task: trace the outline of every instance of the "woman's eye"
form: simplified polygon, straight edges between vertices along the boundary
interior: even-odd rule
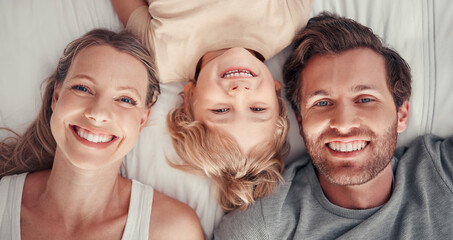
[[[229,111],[229,109],[227,108],[222,108],[218,109],[212,109],[211,111],[215,113],[225,113]]]
[[[88,87],[81,85],[75,85],[70,88],[77,91],[85,92],[88,92],[89,94],[89,91]]]
[[[329,102],[327,101],[319,101],[321,102],[317,102],[316,105],[317,106],[328,106],[329,104]]]
[[[137,105],[137,102],[133,99],[129,97],[122,97],[118,100],[121,102],[129,104],[134,106]]]
[[[250,109],[254,112],[261,112],[266,110],[266,108],[256,107],[251,107]]]

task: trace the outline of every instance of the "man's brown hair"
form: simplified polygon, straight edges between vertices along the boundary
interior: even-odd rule
[[[284,65],[283,70],[283,74],[285,86],[286,96],[290,102],[293,109],[300,115],[301,90],[303,81],[301,73],[308,61],[314,56],[328,54],[338,54],[350,49],[361,48],[368,48],[374,51],[385,59],[387,74],[387,84],[392,94],[397,109],[402,105],[405,100],[409,100],[411,93],[411,80],[410,67],[402,57],[395,51],[388,47],[384,46],[380,38],[369,28],[351,19],[346,18],[326,12],[322,13],[310,19],[306,27],[297,34],[292,43],[294,48]]]

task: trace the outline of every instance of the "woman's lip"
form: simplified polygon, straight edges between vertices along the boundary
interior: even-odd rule
[[[75,125],[71,125],[70,127],[71,131],[77,140],[83,144],[84,145],[95,148],[100,149],[106,148],[119,139],[117,136],[109,134],[105,134],[105,132],[102,132],[102,134],[96,134],[99,136],[106,136],[111,137],[113,138],[109,141],[105,142],[96,142],[90,141],[80,136],[78,133],[79,130],[84,129],[82,130],[93,133],[97,132],[98,133],[101,131],[94,131],[96,132],[91,131],[88,129],[80,127]]]
[[[116,137],[116,135],[110,133],[102,130],[92,129],[94,128],[83,127],[76,125],[71,125],[69,126],[77,131],[80,129],[81,130],[88,132],[92,134],[106,136],[112,136]]]

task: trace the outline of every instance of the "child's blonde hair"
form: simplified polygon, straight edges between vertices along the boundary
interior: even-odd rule
[[[289,124],[285,105],[281,97],[278,97],[279,107],[279,115],[276,125],[276,129],[271,139],[266,140],[263,144],[253,147],[248,154],[242,153],[236,141],[226,133],[213,131],[206,126],[203,122],[195,121],[190,98],[192,94],[188,93],[183,96],[186,103],[169,113],[167,123],[172,139],[175,150],[181,159],[183,163],[175,163],[170,160],[170,164],[175,167],[186,171],[207,176],[214,181],[218,190],[217,200],[225,212],[238,208],[244,210],[258,198],[265,197],[272,193],[279,183],[283,181],[281,176],[284,166],[283,160],[289,149],[289,145],[287,141],[287,135]]]

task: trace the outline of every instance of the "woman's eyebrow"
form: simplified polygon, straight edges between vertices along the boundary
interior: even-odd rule
[[[117,88],[117,90],[124,91],[130,91],[134,93],[135,94],[140,97],[141,100],[143,96],[140,93],[137,88],[130,86],[121,86]]]

